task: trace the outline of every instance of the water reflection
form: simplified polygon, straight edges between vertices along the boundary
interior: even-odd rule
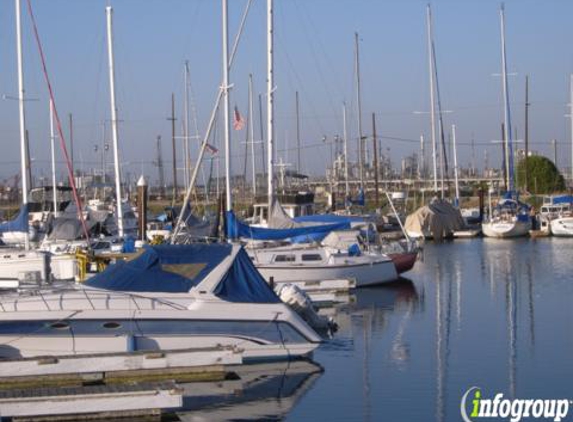
[[[296,404],[301,397],[309,390],[322,373],[322,367],[313,362],[304,360],[289,362],[276,362],[264,364],[238,366],[230,369],[236,374],[235,378],[216,382],[204,382],[183,384],[184,392],[183,410],[176,413],[181,421],[197,422],[210,421],[252,421],[256,420],[275,421],[283,420]]]

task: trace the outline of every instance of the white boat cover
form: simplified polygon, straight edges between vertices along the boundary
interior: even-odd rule
[[[459,210],[446,201],[434,197],[429,204],[420,208],[406,218],[405,229],[407,232],[430,233],[433,238],[438,241],[458,230],[465,228],[465,224],[463,219]]]

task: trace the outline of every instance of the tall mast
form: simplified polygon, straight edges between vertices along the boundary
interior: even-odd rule
[[[16,14],[17,55],[18,83],[19,122],[20,134],[21,169],[22,189],[22,205],[26,206],[28,203],[28,195],[29,183],[27,169],[27,149],[26,134],[25,111],[25,95],[23,75],[22,35],[21,28],[20,0],[15,0]],[[25,248],[27,251],[30,247],[29,234],[26,230],[25,235]]]
[[[435,90],[434,83],[434,69],[433,65],[434,61],[434,52],[432,47],[433,43],[432,19],[431,14],[431,8],[428,3],[426,16],[427,20],[427,35],[428,51],[429,63],[430,99],[431,105],[430,109],[431,123],[432,156],[433,166],[434,192],[438,192],[437,169],[437,161],[436,130],[435,107],[435,103],[434,94]]]
[[[355,60],[356,78],[357,88],[358,128],[358,152],[359,172],[360,182],[361,188],[364,184],[364,148],[362,126],[361,99],[360,67],[359,56],[359,37],[357,32],[355,32]]]
[[[345,203],[350,194],[349,184],[348,161],[348,154],[347,141],[348,137],[347,132],[347,115],[346,104],[347,103],[343,102],[343,125],[344,147],[344,158],[345,156],[344,162],[345,184]]]
[[[573,186],[573,74],[571,74],[570,77],[570,111],[571,139],[571,182]]]
[[[300,128],[300,123],[299,100],[299,94],[297,90],[296,93],[296,128],[297,150],[297,173],[301,173],[301,149]]]
[[[372,113],[372,117],[373,139],[373,146],[374,158],[373,156],[374,164],[374,169],[375,191],[375,202],[377,209],[379,206],[379,195],[378,184],[379,180],[378,175],[378,158],[377,153],[378,149],[377,147],[378,143],[376,130],[376,126],[375,113]]]
[[[457,159],[456,136],[456,126],[452,124],[452,136],[453,146],[454,164],[454,168],[455,190],[455,200],[454,204],[456,207],[459,206],[459,200],[460,196],[459,191],[458,170]]]
[[[268,191],[269,211],[271,206],[274,195],[274,179],[273,175],[274,169],[274,138],[275,134],[274,127],[274,47],[273,19],[273,0],[267,0],[267,146],[267,151]]]
[[[223,59],[223,79],[224,101],[224,127],[225,155],[226,159],[225,166],[226,190],[226,211],[232,211],[231,171],[231,138],[229,112],[230,108],[229,89],[229,68],[228,39],[228,0],[222,0],[222,6],[223,10],[222,17]]]
[[[525,148],[524,171],[524,186],[526,191],[529,191],[528,170],[529,143],[529,104],[530,106],[529,99],[529,78],[526,74],[525,85]]]
[[[123,215],[121,189],[121,177],[119,165],[118,138],[118,125],[116,101],[114,63],[113,40],[113,35],[112,20],[113,10],[111,6],[106,6],[107,28],[108,53],[109,65],[110,95],[111,112],[112,134],[114,161],[116,196],[116,207],[118,231],[119,236],[123,238]]]
[[[251,146],[252,176],[252,183],[253,199],[255,199],[257,194],[256,171],[256,165],[255,160],[256,156],[255,152],[254,129],[253,102],[253,81],[252,74],[249,74],[248,94],[249,110],[248,112],[249,116],[249,142]]]
[[[171,117],[167,119],[170,120],[172,124],[172,161],[173,169],[172,167],[173,175],[173,203],[175,203],[177,196],[178,191],[177,180],[176,146],[176,142],[175,121],[176,121],[175,114],[175,98],[174,93],[172,93],[171,100]]]
[[[506,146],[505,150],[506,156],[505,164],[506,166],[506,180],[508,191],[512,192],[514,188],[513,173],[513,161],[512,140],[511,119],[508,88],[506,54],[504,6],[502,3],[500,10],[501,42],[502,66],[502,83],[504,107],[504,135]]]
[[[185,189],[187,189],[189,185],[190,171],[190,159],[189,136],[189,66],[188,61],[185,61],[184,68],[184,97],[184,136],[183,140],[184,152],[185,156],[184,161]]]
[[[56,190],[56,179],[55,156],[55,142],[54,119],[54,108],[53,103],[51,98],[49,104],[50,130],[50,137],[51,159],[52,185],[53,195],[53,207],[54,217],[58,217],[57,191]],[[102,155],[104,152],[102,150]]]

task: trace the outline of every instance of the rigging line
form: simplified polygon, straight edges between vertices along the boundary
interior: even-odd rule
[[[333,65],[326,54],[326,50],[319,37],[315,32],[315,37],[309,37],[308,25],[305,18],[309,21],[311,28],[316,28],[310,16],[302,12],[299,6],[299,2],[295,0],[294,4],[297,10],[300,14],[302,18],[301,21],[306,37],[310,40],[311,52],[316,63],[317,68],[328,97],[330,107],[332,111],[336,112],[338,109],[336,106],[330,93],[333,91],[326,83],[327,80],[324,76],[316,51],[318,47],[318,51],[323,53],[329,69],[336,69],[337,67]],[[318,46],[314,45],[313,40],[317,40]],[[343,96],[341,92],[337,93],[341,96]],[[340,84],[335,84],[337,88]]]
[[[65,158],[69,181],[72,188],[74,199],[77,205],[79,218],[88,244],[88,251],[91,247],[90,242],[90,238],[86,223],[82,211],[82,203],[76,187],[70,160],[66,146],[66,143],[55,101],[53,91],[48,72],[44,54],[38,30],[32,8],[31,0],[27,0],[28,10],[33,27],[36,42],[41,59],[43,72],[49,93],[50,99],[53,105],[54,114],[60,139],[60,147]]]
[[[283,47],[280,51],[285,57],[291,71],[293,73],[298,84],[301,88],[303,92],[305,92],[304,85],[300,76],[296,70],[296,68],[293,63],[279,35],[277,33],[276,37],[277,43]],[[325,130],[320,121],[319,116],[313,103],[309,98],[308,103],[312,111],[313,116],[313,120],[319,127],[320,132],[324,133]],[[285,114],[275,113],[276,117],[280,116],[285,118]],[[290,81],[291,88],[294,88],[294,84]],[[287,73],[287,77],[291,80],[290,76],[290,73]],[[321,79],[324,79],[323,75],[321,75]]]

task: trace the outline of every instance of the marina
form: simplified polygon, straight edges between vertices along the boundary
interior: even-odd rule
[[[537,0],[518,5],[469,2],[462,6],[433,5],[332,2],[328,29],[316,2],[242,1],[146,3],[61,0],[54,8],[36,0],[11,0],[0,4],[0,49],[15,69],[2,72],[0,87],[17,87],[16,95],[3,94],[0,109],[5,160],[0,162],[0,253],[0,421],[147,420],[170,422],[287,420],[476,422],[480,417],[513,422],[531,419],[566,420],[573,402],[570,390],[571,303],[573,210],[573,112],[565,115],[572,123],[559,130],[555,102],[570,97],[561,107],[573,111],[573,74],[567,62],[546,66],[523,61],[526,22],[573,14],[573,5],[557,3],[559,13],[540,9]],[[548,51],[549,39],[565,39],[566,25],[546,24],[531,44]],[[448,37],[453,16],[472,15],[481,27]],[[495,88],[484,88],[482,64],[500,70]],[[527,69],[523,92],[512,80],[515,65]],[[386,23],[372,33],[370,8]],[[170,139],[169,160],[164,159],[162,139]],[[460,68],[473,77],[460,86]],[[388,49],[388,39],[400,40],[398,50]],[[403,24],[415,15],[420,20],[411,28]],[[141,28],[162,28],[152,35]],[[477,45],[467,34],[480,34]],[[530,72],[535,85],[530,99]]]

